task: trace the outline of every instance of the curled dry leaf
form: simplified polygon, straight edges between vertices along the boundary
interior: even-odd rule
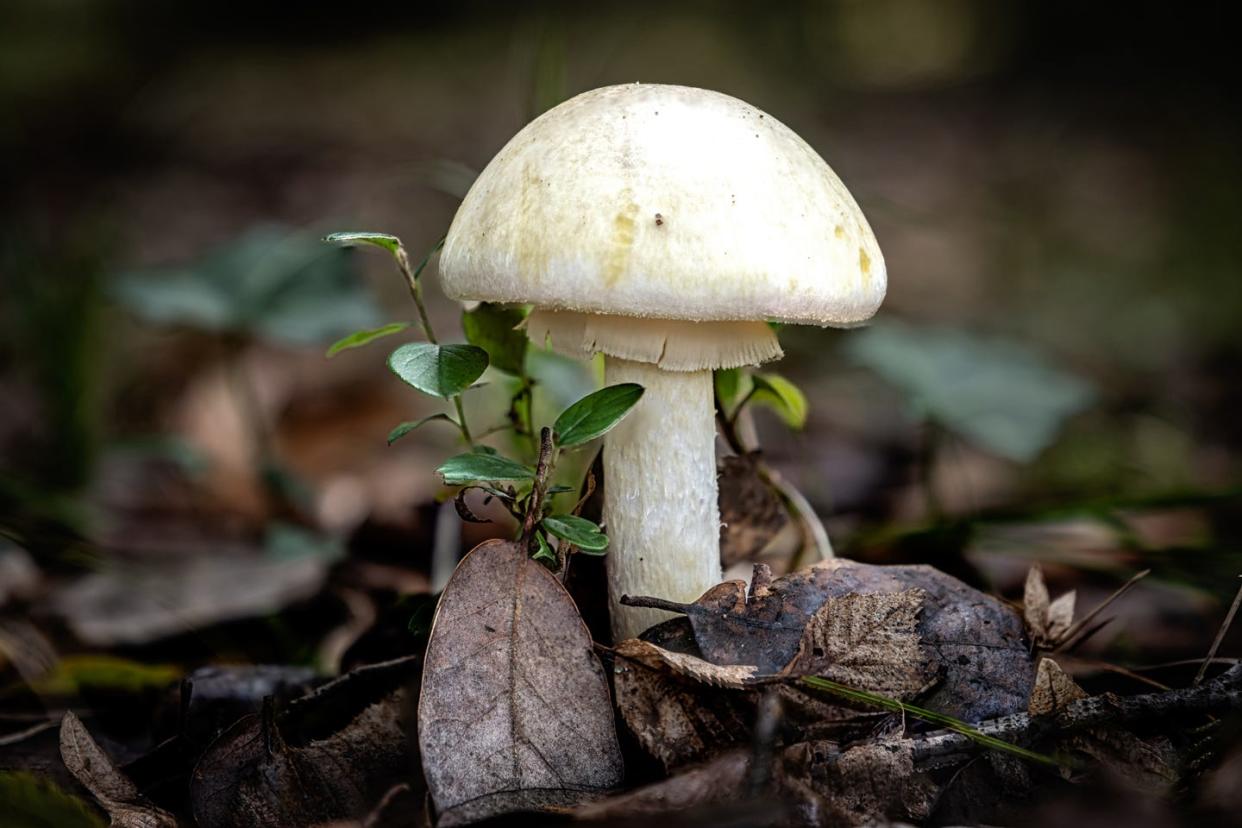
[[[460,564],[442,595],[427,650],[419,717],[419,739],[429,788],[440,815],[439,825],[460,824],[509,812],[569,807],[619,786],[624,772],[606,678],[575,605],[560,583],[546,568],[530,559],[521,545],[491,540],[474,549]]]
[[[924,594],[918,589],[886,595],[848,595],[828,600],[808,623],[798,653],[779,675],[760,676],[752,665],[716,665],[689,653],[675,652],[647,641],[632,639],[620,643],[614,651],[617,658],[615,682],[618,706],[624,720],[641,745],[668,769],[704,758],[717,750],[747,739],[758,698],[752,688],[778,680],[808,674],[825,676],[857,688],[908,699],[926,688],[935,668],[918,639],[917,620]],[[787,729],[803,738],[841,731],[843,726],[869,721],[873,715],[850,710],[832,700],[821,700],[792,686],[774,688],[787,709]],[[719,693],[716,688],[748,693]]]
[[[176,828],[177,820],[173,815],[161,809],[142,796],[137,787],[120,771],[112,760],[95,741],[81,721],[73,712],[67,712],[63,718],[60,733],[60,748],[63,763],[79,782],[88,789],[107,813],[113,826],[120,828]]]
[[[825,561],[766,583],[765,572],[757,566],[753,595],[748,595],[744,581],[722,583],[685,608],[686,621],[675,620],[667,625],[689,624],[698,654],[713,664],[754,666],[758,675],[779,674],[799,653],[809,621],[828,601],[854,594],[890,595],[917,588],[923,592],[923,608],[917,619],[917,634],[926,659],[941,666],[940,680],[921,706],[967,721],[978,721],[1025,710],[1034,676],[1034,666],[1020,617],[1006,605],[929,566],[872,566],[837,558]]]
[[[410,737],[418,674],[418,658],[409,657],[360,668],[294,701],[279,712],[269,700],[260,715],[244,717],[213,742],[194,769],[189,790],[194,817],[200,828],[253,828],[276,825],[303,825],[364,818],[393,786],[404,782],[421,791],[417,754]]]

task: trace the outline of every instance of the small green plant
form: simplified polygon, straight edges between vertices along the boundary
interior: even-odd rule
[[[553,508],[554,497],[574,489],[551,484],[561,453],[585,446],[617,425],[641,399],[644,388],[632,382],[609,386],[586,395],[563,410],[551,426],[535,430],[532,411],[535,383],[526,370],[527,338],[520,328],[526,314],[525,308],[486,303],[464,312],[462,322],[467,344],[442,344],[436,337],[423,299],[422,274],[431,258],[442,247],[442,240],[414,267],[399,238],[381,233],[349,232],[325,236],[327,242],[340,245],[373,245],[391,253],[413,299],[425,341],[401,344],[389,355],[388,366],[400,379],[421,392],[450,401],[457,417],[444,412],[396,425],[388,434],[389,445],[430,422],[446,422],[456,427],[467,450],[443,462],[436,470],[447,486],[459,488],[453,503],[464,521],[487,522],[473,513],[465,498],[473,490],[484,492],[486,502],[499,501],[517,523],[518,538],[536,559],[553,569],[561,569],[572,550],[597,556],[607,550],[608,540],[599,526],[577,514],[595,485],[588,472],[584,496],[566,513]],[[513,378],[505,423],[477,434],[470,429],[462,394],[475,387],[489,366]],[[399,321],[349,334],[328,348],[328,357],[410,329],[409,322]],[[497,449],[477,442],[482,437],[505,429],[512,432],[518,445],[527,444],[534,465],[501,454]]]

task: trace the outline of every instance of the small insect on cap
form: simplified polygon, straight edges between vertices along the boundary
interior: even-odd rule
[[[599,352],[683,371],[755,364],[781,355],[765,320],[846,327],[871,318],[886,294],[884,261],[868,222],[841,181],[813,149],[782,123],[740,100],[713,91],[669,85],[629,84],[585,92],[545,113],[516,134],[479,176],[460,207],[446,239],[440,266],[444,288],[453,299],[535,304],[529,324],[530,337],[570,351]]]

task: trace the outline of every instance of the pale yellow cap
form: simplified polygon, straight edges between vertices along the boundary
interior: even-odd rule
[[[630,84],[591,90],[555,107],[523,128],[486,167],[467,194],[450,228],[439,265],[445,293],[456,299],[533,304],[545,310],[691,321],[766,320],[847,327],[872,317],[885,295],[886,274],[882,255],[866,219],[841,181],[817,153],[782,123],[738,99],[708,90],[668,85]]]

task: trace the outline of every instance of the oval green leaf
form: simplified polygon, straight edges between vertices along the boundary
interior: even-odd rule
[[[528,340],[524,330],[518,329],[526,315],[522,308],[491,303],[481,303],[474,309],[463,313],[462,324],[467,341],[488,351],[491,366],[514,375],[523,374]]]
[[[588,554],[600,554],[608,547],[608,538],[596,524],[589,520],[573,515],[562,514],[545,517],[541,524],[548,532],[565,541],[569,542]]]
[[[399,238],[390,234],[360,231],[333,232],[323,237],[323,241],[332,244],[343,246],[355,246],[361,244],[367,244],[377,246],[395,254],[402,244]]]
[[[481,481],[490,482],[502,482],[530,480],[534,478],[534,470],[509,458],[492,454],[481,454],[472,452],[454,456],[435,469],[443,478],[445,484],[451,486],[464,485]]]
[[[800,430],[805,424],[808,412],[808,405],[804,394],[796,385],[780,375],[769,373],[755,373],[753,377],[754,391],[751,398],[753,402],[765,405],[773,409],[788,426]]]
[[[440,420],[456,424],[447,414],[439,413],[421,419],[416,421],[410,421],[402,422],[391,430],[388,435],[387,440],[388,445],[392,445],[395,442],[413,431],[430,422]]]
[[[603,388],[584,397],[571,405],[561,413],[554,424],[555,439],[560,447],[569,448],[583,444],[603,435],[619,423],[640,400],[644,392],[643,386],[633,383],[624,383]]]
[[[488,365],[487,351],[472,345],[436,345],[429,343],[409,343],[394,350],[388,360],[389,368],[405,382],[424,393],[446,398],[459,394],[479,378]]]
[[[372,329],[356,331],[338,340],[330,346],[325,355],[330,358],[344,350],[360,347],[368,344],[376,340],[399,332],[409,327],[409,322],[394,322]]]

